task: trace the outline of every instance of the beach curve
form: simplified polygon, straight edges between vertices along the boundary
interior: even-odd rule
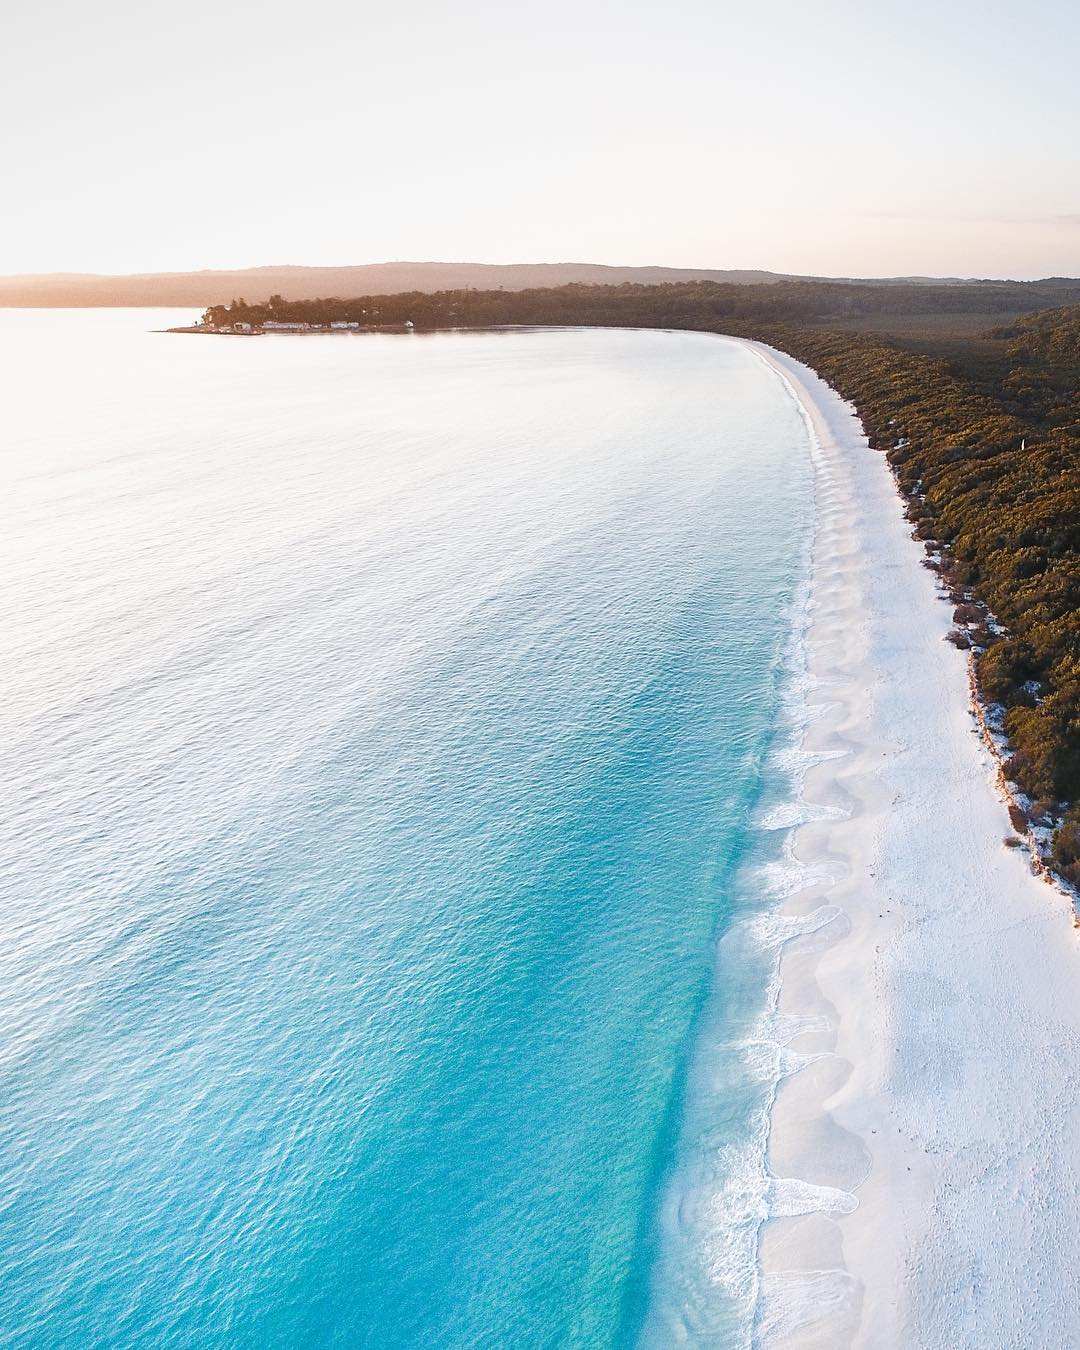
[[[995,784],[996,768],[970,715],[965,658],[944,640],[951,624],[904,516],[885,457],[870,450],[854,410],[808,368],[761,343],[749,344],[785,384],[807,419],[814,451],[817,515],[807,666],[805,817],[792,832],[791,852],[809,880],[783,904],[793,919],[833,905],[838,916],[785,944],[776,1012],[798,1030],[786,1044],[801,1066],[778,1084],[769,1129],[770,1216],[761,1230],[756,1342],[768,1346],[1059,1347],[1080,1292],[1079,1184],[1069,1138],[1080,1125],[1080,948],[1067,899],[1032,875],[1023,855],[1002,845],[1009,821]]]

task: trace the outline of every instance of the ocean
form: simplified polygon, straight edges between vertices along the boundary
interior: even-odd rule
[[[757,1231],[769,1204],[763,1142],[783,1045],[769,1030],[797,755],[800,647],[814,518],[810,436],[791,393],[748,347],[707,334],[606,330],[213,339],[150,332],[188,317],[154,311],[2,311],[0,774],[0,1340],[12,1347],[577,1347],[750,1344],[754,1330]]]

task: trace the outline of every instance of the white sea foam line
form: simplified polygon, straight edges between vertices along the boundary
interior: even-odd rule
[[[763,1117],[754,1135],[739,1144],[724,1144],[717,1152],[717,1176],[724,1181],[708,1198],[704,1231],[711,1235],[704,1265],[708,1281],[737,1298],[746,1310],[747,1318],[751,1320],[758,1297],[759,1280],[756,1261],[746,1259],[748,1251],[753,1252],[757,1232],[767,1213],[766,1202],[768,1179],[761,1166],[761,1147],[766,1125]]]
[[[835,921],[843,912],[840,906],[825,903],[806,915],[800,916],[785,915],[772,910],[754,917],[749,924],[756,938],[765,946],[778,946],[802,936],[814,933]],[[829,876],[823,869],[805,868],[803,872],[816,878],[820,875]]]
[[[802,748],[801,742],[804,734],[809,727],[825,718],[840,706],[839,700],[810,703],[803,695],[797,706],[781,706],[778,716],[778,721],[788,735],[798,741],[789,748],[802,754],[808,753]]]
[[[752,827],[765,831],[790,830],[800,825],[825,820],[841,820],[850,818],[851,812],[846,808],[808,802],[803,797],[769,807],[751,819]]]
[[[820,764],[841,759],[847,757],[851,752],[845,748],[832,751],[808,751],[799,746],[789,746],[778,749],[774,764],[777,770],[787,772],[801,780],[809,770]]]
[[[760,1299],[761,1275],[758,1248],[760,1231],[770,1212],[769,1200],[777,1184],[767,1168],[768,1139],[777,1084],[785,1077],[825,1056],[791,1051],[785,1043],[801,1032],[827,1030],[814,1018],[791,1019],[778,1015],[779,956],[787,941],[817,931],[834,921],[843,911],[827,904],[802,917],[785,916],[776,912],[784,900],[813,885],[833,884],[836,878],[828,868],[803,866],[794,857],[789,837],[785,859],[751,870],[746,883],[759,885],[773,903],[773,910],[750,921],[755,939],[774,954],[766,1012],[755,1034],[745,1044],[744,1051],[769,1088],[752,1137],[717,1149],[717,1175],[724,1182],[707,1200],[700,1195],[687,1203],[708,1205],[712,1216],[707,1229],[714,1235],[708,1267],[709,1279],[740,1299],[753,1322]],[[794,622],[784,657],[784,679],[779,701],[779,721],[784,733],[766,758],[769,771],[790,780],[795,799],[794,815],[847,815],[837,808],[807,804],[800,793],[808,770],[818,764],[843,758],[849,751],[807,752],[801,745],[808,723],[827,711],[827,705],[809,703],[809,696],[825,686],[807,671],[806,637],[813,620],[814,557],[817,551],[821,512],[817,495],[826,458],[808,414],[787,379],[781,376],[806,426],[813,469],[812,489],[814,508],[805,546],[804,580],[792,600]],[[847,1202],[835,1195],[822,1194],[817,1199],[834,1210]],[[748,1245],[754,1256],[746,1262]]]
[[[743,1048],[743,1059],[762,1081],[779,1080],[790,1077],[812,1064],[833,1057],[832,1052],[828,1051],[805,1053],[794,1051],[779,1041],[769,1038],[747,1041]]]
[[[798,392],[784,370],[776,364],[755,344],[747,344],[762,363],[778,377],[794,403],[807,431],[811,461],[816,471],[828,468],[828,459],[810,414]],[[816,503],[820,506],[823,495],[820,481],[815,483],[815,493]]]
[[[780,903],[809,892],[831,887],[838,878],[833,871],[823,866],[810,866],[789,860],[760,864],[747,875],[748,885],[752,882],[763,898],[770,903],[770,909],[763,914],[757,915],[750,922],[763,921],[765,927],[754,931],[754,935],[767,946],[775,939],[774,931],[769,922],[771,917],[776,917]]]
[[[835,915],[832,909],[822,907],[794,923],[768,914],[756,916],[758,927],[750,930],[757,944],[774,955],[766,997],[767,1012],[738,1051],[766,1089],[766,1098],[755,1112],[748,1136],[719,1144],[712,1158],[714,1185],[684,1195],[679,1206],[678,1224],[689,1234],[698,1231],[706,1234],[706,1246],[698,1249],[699,1268],[707,1282],[741,1304],[745,1317],[748,1350],[759,1294],[758,1233],[768,1216],[767,1197],[771,1181],[766,1164],[770,1104],[776,1083],[819,1057],[790,1051],[782,1041],[770,1039],[775,1023],[779,952],[788,940],[829,923]],[[804,578],[791,600],[792,626],[782,659],[783,683],[779,693],[779,734],[767,754],[764,769],[770,777],[786,778],[795,793],[814,758],[800,753],[794,743],[805,731],[801,719],[794,717],[814,683],[806,678],[804,640],[809,624],[814,529],[813,521],[805,542]],[[745,870],[743,884],[764,893],[777,908],[783,899],[803,888],[829,880],[832,874],[803,867],[788,850],[785,859]],[[668,1325],[667,1332],[688,1341],[693,1338],[689,1327]]]
[[[799,893],[818,886],[834,884],[839,878],[834,869],[821,864],[804,864],[789,854],[785,858],[760,863],[749,869],[746,875],[748,886],[753,885],[765,897],[776,902],[791,898]]]
[[[849,1305],[855,1283],[846,1270],[815,1272],[811,1277],[794,1273],[779,1284],[772,1275],[766,1292],[760,1258],[760,1232],[767,1218],[816,1213],[839,1215],[853,1212],[859,1202],[853,1194],[836,1188],[817,1186],[799,1179],[773,1177],[766,1164],[777,1090],[785,1069],[802,1067],[820,1056],[799,1056],[783,1047],[798,1034],[832,1030],[827,1017],[779,1014],[780,957],[786,938],[776,944],[777,960],[768,1024],[779,1052],[774,1059],[773,1081],[762,1144],[761,1167],[768,1178],[764,1214],[758,1228],[758,1256],[755,1266],[754,1342],[771,1339]],[[810,752],[802,748],[808,727],[842,704],[842,698],[810,703],[810,692],[843,688],[841,680],[814,680],[809,676],[806,640],[819,609],[812,591],[820,545],[835,536],[828,522],[838,514],[838,495],[831,486],[821,490],[831,465],[806,404],[785,373],[765,353],[755,348],[760,359],[778,376],[794,402],[807,430],[814,473],[815,501],[814,559],[809,571],[811,591],[804,612],[805,622],[801,632],[801,676],[788,691],[792,702],[801,699],[801,707],[784,707],[793,733],[800,735],[800,743],[787,745],[783,765],[799,787],[787,842],[789,878],[796,874],[791,869],[794,830],[806,820],[794,818],[807,813],[801,788],[811,767],[843,758],[849,751]],[[804,881],[810,874],[827,883],[835,881],[825,869],[801,867],[797,873]],[[825,905],[804,918],[804,922],[826,913],[830,923],[843,912],[838,907]],[[840,808],[828,808],[832,819],[851,817]],[[765,931],[778,936],[784,929],[763,925]],[[798,922],[787,929],[787,936],[799,935]],[[779,888],[790,897],[789,883],[781,883]],[[775,913],[761,918],[784,919]],[[816,931],[820,924],[801,931]]]
[[[767,1195],[767,1205],[770,1217],[795,1217],[818,1213],[829,1215],[851,1213],[859,1206],[856,1196],[850,1192],[834,1187],[813,1184],[801,1179],[771,1177]]]

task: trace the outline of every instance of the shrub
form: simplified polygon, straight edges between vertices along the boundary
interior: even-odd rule
[[[1055,834],[1052,853],[1053,860],[1062,870],[1075,868],[1080,861],[1080,825],[1074,820],[1069,820]]]

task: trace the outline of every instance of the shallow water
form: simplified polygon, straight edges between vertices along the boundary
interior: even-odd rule
[[[675,1322],[692,1344],[739,1344],[748,1334],[759,1201],[761,1113],[774,1068],[753,1058],[776,942],[755,927],[780,850],[760,811],[782,810],[785,779],[764,769],[781,730],[813,513],[807,433],[789,393],[747,348],[708,335],[615,331],[215,340],[147,333],[177,316],[131,312],[1,312],[0,637],[3,647],[0,839],[0,1320],[7,1345],[605,1346],[662,1338]]]

